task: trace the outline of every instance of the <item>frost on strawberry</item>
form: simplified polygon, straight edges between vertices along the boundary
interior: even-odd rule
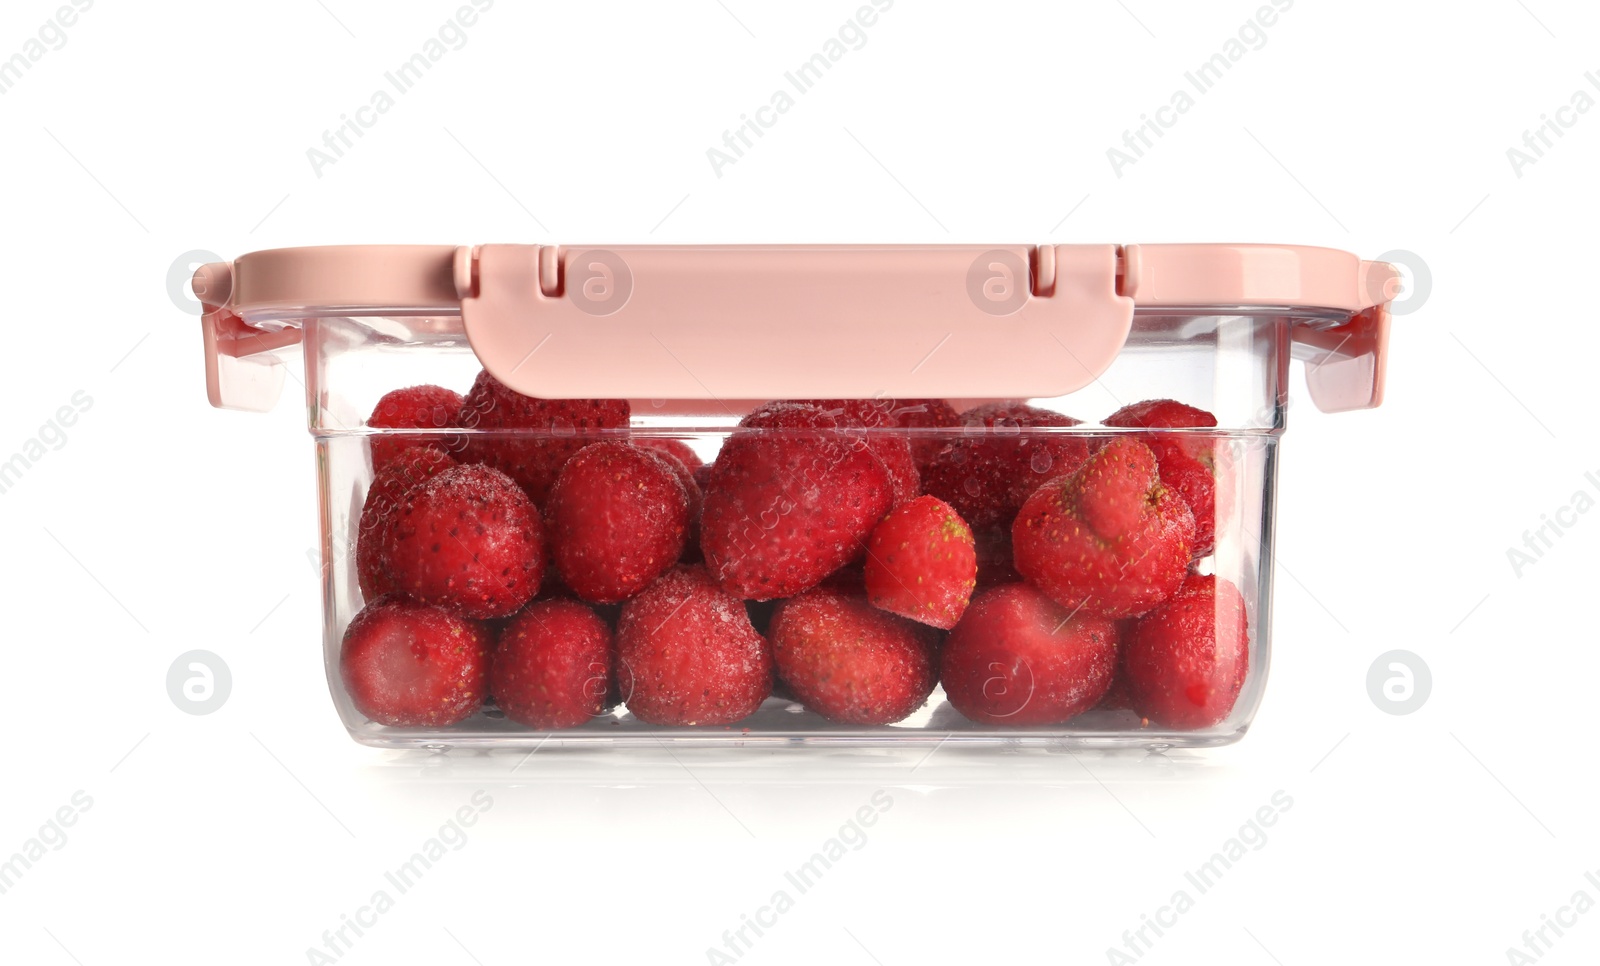
[[[880,459],[889,475],[893,492],[893,504],[897,506],[915,498],[921,490],[920,474],[911,443],[904,434],[889,431],[898,427],[894,401],[883,399],[858,399],[854,400],[812,400],[799,403],[820,408],[836,419],[841,429],[858,430],[867,447]]]
[[[947,401],[940,399],[911,399],[907,400],[888,400],[890,415],[895,425],[912,431],[910,442],[917,467],[924,472],[948,441],[943,435],[933,431],[955,428],[961,425],[961,416]]]
[[[1244,599],[1235,585],[1224,579],[1206,575],[1191,575],[1172,599],[1135,621],[1128,635],[1124,665],[1132,707],[1157,724],[1186,731],[1217,726],[1231,714],[1249,669],[1248,624]]]
[[[678,439],[666,438],[633,437],[635,445],[653,452],[664,460],[678,477],[689,499],[687,535],[680,560],[687,563],[700,562],[702,558],[700,546],[700,522],[703,506],[703,475],[709,471],[692,449]]]
[[[973,535],[969,527],[949,505],[933,496],[924,496],[891,511],[874,530],[869,541],[864,571],[865,591],[873,605],[891,613],[945,630],[955,626],[965,611],[977,582],[978,564]]]
[[[1234,485],[1233,462],[1226,444],[1208,433],[1151,432],[1140,437],[1156,454],[1161,480],[1184,499],[1194,515],[1196,532],[1192,553],[1198,558],[1213,552],[1219,527],[1225,523],[1233,501]],[[1217,421],[1213,414],[1175,401],[1162,399],[1145,401],[1124,407],[1104,420],[1106,426],[1125,428],[1164,429],[1203,429],[1216,427]]]
[[[999,403],[975,408],[961,414],[960,436],[941,448],[923,473],[923,491],[949,503],[976,532],[995,527],[1009,527],[1028,496],[1047,480],[1074,472],[1089,455],[1091,444],[1086,436],[1051,431],[1079,425],[1079,419],[1018,403]]]
[[[491,668],[490,687],[498,708],[512,721],[542,729],[576,728],[604,711],[615,680],[611,628],[593,609],[577,601],[556,599],[536,602],[508,621],[500,633]]]
[[[445,726],[466,719],[482,705],[487,691],[492,636],[484,625],[398,594],[386,594],[370,602],[349,624],[343,637],[339,664],[341,679],[356,709],[371,720],[386,726]]]
[[[728,725],[752,714],[773,690],[773,662],[768,642],[753,627],[743,602],[718,587],[701,566],[679,565],[623,606],[617,629],[618,681],[621,695],[629,711],[642,722],[661,725]]]
[[[545,515],[551,558],[563,583],[582,599],[594,603],[615,603],[637,594],[680,559],[690,523],[690,495],[671,458],[626,443],[611,441],[588,446],[566,463],[549,495]]]
[[[1117,659],[1118,627],[1114,620],[1065,609],[1027,584],[1011,584],[982,592],[946,640],[941,655],[941,682],[951,704],[967,718],[983,723],[1014,726],[1062,723],[1094,707],[1104,696],[1112,681]]]
[[[486,464],[507,474],[542,508],[558,474],[568,459],[586,446],[618,434],[629,426],[631,410],[627,400],[548,400],[525,396],[509,388],[485,370],[481,372],[464,400],[457,422],[463,429],[488,431],[464,436],[461,462]]]
[[[463,403],[462,397],[454,391],[434,385],[420,385],[390,391],[381,397],[367,421],[368,428],[389,430],[416,429],[438,430],[454,427]],[[372,436],[370,444],[374,471],[380,471],[408,447],[425,446],[447,451],[456,447],[457,441],[454,434],[398,434],[390,432]]]
[[[776,402],[748,414],[724,445],[707,479],[701,523],[701,544],[708,570],[726,592],[745,599],[764,600],[794,596],[812,587],[863,552],[868,535],[893,504],[894,494],[890,473],[858,433],[818,407]]]
[[[936,630],[885,612],[858,600],[820,588],[780,603],[771,624],[771,640],[779,678],[806,708],[834,722],[863,725],[883,725],[902,720],[924,704],[936,681],[934,657],[938,636]]]
[[[1015,566],[1024,578],[1064,607],[1108,617],[1126,617],[1144,613],[1171,596],[1181,584],[1188,567],[1194,536],[1194,517],[1182,498],[1159,481],[1155,454],[1140,441],[1123,436],[1102,447],[1075,474],[1046,484],[1030,497],[1015,520],[1012,531]]]
[[[397,588],[390,571],[385,548],[391,526],[402,499],[413,489],[456,464],[455,460],[432,447],[412,447],[393,454],[376,474],[368,490],[358,521],[356,543],[356,565],[358,584],[364,600],[370,601]]]
[[[385,556],[397,590],[468,617],[483,619],[513,615],[537,593],[546,565],[541,519],[525,493],[505,474],[482,465],[454,466],[408,492],[401,501],[387,534]]]

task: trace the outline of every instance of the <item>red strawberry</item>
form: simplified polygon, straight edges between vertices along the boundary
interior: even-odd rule
[[[1160,477],[1165,484],[1179,493],[1190,507],[1196,522],[1194,556],[1201,557],[1213,552],[1218,524],[1224,522],[1232,500],[1232,463],[1226,445],[1214,436],[1182,433],[1152,433],[1142,438],[1158,458]],[[1170,400],[1150,400],[1124,407],[1104,420],[1105,426],[1135,428],[1214,428],[1218,421],[1211,413]]]
[[[771,641],[779,677],[803,705],[830,721],[860,725],[883,725],[902,720],[924,704],[936,681],[933,657],[938,632],[854,600],[819,588],[780,603],[772,622]]]
[[[977,580],[977,559],[972,531],[947,503],[926,495],[892,510],[875,528],[869,540],[865,572],[866,591],[874,607],[942,629],[954,627],[966,609]]]
[[[703,466],[703,462],[691,447],[684,441],[674,438],[640,436],[632,439],[635,445],[674,457],[692,475]]]
[[[624,604],[617,628],[619,689],[629,711],[642,722],[661,725],[717,725],[733,723],[752,714],[772,691],[773,663],[768,643],[752,626],[743,602],[719,588],[702,567],[681,565],[668,572],[638,596]]]
[[[633,443],[661,455],[678,476],[688,495],[689,501],[689,519],[686,538],[680,559],[684,562],[699,562],[702,558],[699,543],[700,521],[703,505],[702,471],[709,470],[686,444],[674,439],[635,437]]]
[[[573,600],[550,600],[533,603],[507,623],[500,635],[491,668],[490,688],[498,706],[510,720],[541,729],[575,728],[603,712],[615,678],[610,626],[588,606]]]
[[[463,462],[482,462],[506,473],[524,489],[535,504],[542,507],[560,469],[570,457],[590,443],[619,434],[629,426],[630,406],[626,400],[546,400],[520,395],[483,370],[466,397],[458,422],[463,428],[500,431],[520,430],[516,435],[501,433],[467,436]]]
[[[1140,441],[1123,436],[1104,446],[1072,476],[1055,480],[1040,488],[1026,503],[1012,527],[1016,570],[1050,597],[1070,609],[1113,618],[1142,614],[1172,595],[1181,584],[1189,563],[1194,533],[1193,515],[1180,497],[1158,480],[1156,455]]]
[[[368,601],[397,588],[389,572],[384,552],[390,525],[401,500],[410,490],[456,464],[449,456],[432,447],[412,447],[395,454],[376,474],[368,490],[358,523],[356,549],[356,564],[358,584],[364,599]]]
[[[367,421],[367,427],[389,429],[442,429],[454,427],[463,402],[461,395],[451,390],[432,385],[420,385],[391,391],[381,397]],[[432,446],[441,450],[451,449],[455,445],[453,436],[427,434],[407,435],[380,434],[371,437],[371,451],[374,470],[381,470],[406,448],[416,446]]]
[[[386,594],[370,602],[352,620],[344,633],[340,658],[340,676],[355,708],[374,722],[389,726],[446,726],[466,719],[482,705],[487,692],[492,637],[482,624],[397,594]]]
[[[586,447],[565,464],[551,490],[545,511],[552,561],[563,582],[581,599],[597,603],[615,603],[635,595],[678,561],[685,542],[690,516],[690,497],[671,459],[623,442],[603,442]]]
[[[1134,428],[1204,428],[1217,426],[1216,416],[1208,412],[1170,399],[1152,399],[1125,406],[1103,421],[1106,426]]]
[[[924,472],[947,443],[949,434],[941,434],[933,431],[961,426],[961,416],[949,403],[941,399],[914,399],[910,400],[893,400],[891,414],[896,426],[917,431],[910,440],[916,466]]]
[[[862,436],[867,446],[883,463],[893,485],[894,505],[899,505],[916,497],[920,491],[921,481],[910,443],[904,434],[889,431],[898,428],[892,409],[893,400],[864,399],[860,400],[819,400],[801,401],[796,404],[814,406],[824,410],[837,419],[841,428],[864,429]]]
[[[811,587],[862,552],[868,535],[893,502],[892,484],[885,467],[857,435],[841,429],[836,419],[814,406],[779,403],[766,406],[748,415],[725,443],[709,477],[702,516],[701,542],[708,570],[727,592],[749,599],[765,600],[796,595]]]
[[[385,557],[397,587],[408,594],[466,616],[480,619],[512,615],[535,595],[546,567],[539,512],[510,478],[499,471],[480,465],[450,467],[406,494],[394,516],[385,545]]]
[[[967,718],[983,723],[1017,725],[1055,724],[1066,721],[1096,706],[1111,685],[1117,658],[1117,624],[1112,620],[1066,610],[1027,584],[1014,584],[983,591],[945,641],[941,658],[941,681],[950,703]]]
[[[1249,669],[1248,629],[1245,602],[1235,584],[1209,575],[1190,575],[1176,595],[1137,621],[1127,639],[1124,663],[1134,707],[1152,721],[1171,728],[1191,730],[1216,726],[1230,715]]]
[[[1081,435],[1039,431],[1080,425],[1072,417],[1015,403],[999,403],[975,408],[961,415],[961,437],[943,447],[927,468],[923,478],[924,491],[949,503],[975,530],[1009,525],[1024,502],[1043,482],[1075,471],[1092,451],[1089,439]]]

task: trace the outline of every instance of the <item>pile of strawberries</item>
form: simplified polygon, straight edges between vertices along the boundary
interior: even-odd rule
[[[340,673],[357,710],[384,726],[440,726],[462,721],[492,701],[508,719],[540,729],[576,727],[622,702],[638,720],[659,725],[728,725],[752,714],[776,688],[827,720],[856,725],[893,724],[921,708],[938,684],[956,709],[975,722],[1016,726],[1061,724],[1095,708],[1130,709],[1163,728],[1203,729],[1228,718],[1249,668],[1245,601],[1232,582],[1196,572],[1195,563],[1213,551],[1219,515],[1231,503],[1232,464],[1210,414],[1167,399],[1127,406],[1103,422],[1124,431],[1092,436],[1069,417],[1011,402],[958,413],[942,399],[769,402],[745,416],[708,467],[678,440],[629,436],[630,406],[619,400],[544,400],[521,396],[483,371],[466,397],[433,385],[396,390],[382,398],[370,419],[374,476],[358,523],[356,569],[365,606],[344,632]]]

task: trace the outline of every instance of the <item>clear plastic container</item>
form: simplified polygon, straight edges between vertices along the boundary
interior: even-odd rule
[[[371,247],[262,252],[197,272],[213,405],[265,410],[301,357],[320,480],[324,605],[323,660],[335,709],[356,741],[375,746],[540,747],[598,743],[869,744],[952,741],[1000,746],[1168,747],[1225,745],[1244,735],[1263,696],[1270,661],[1276,464],[1291,358],[1303,359],[1314,403],[1331,412],[1379,404],[1394,268],[1326,249],[1221,245],[1159,246],[731,248]],[[904,719],[884,724],[840,724],[805,706],[817,682],[776,674],[773,693],[749,716],[717,724],[649,724],[630,713],[614,654],[593,687],[611,693],[580,726],[545,730],[508,718],[483,682],[480,706],[450,725],[380,724],[359,710],[340,668],[347,628],[365,605],[357,564],[363,506],[374,477],[373,442],[431,446],[464,463],[505,443],[560,438],[572,446],[678,440],[709,468],[734,433],[777,438],[792,430],[740,428],[741,420],[771,400],[812,400],[841,427],[840,400],[941,400],[959,413],[1004,402],[1031,407],[1029,417],[903,428],[890,401],[886,421],[848,421],[847,438],[870,452],[911,441],[923,486],[956,506],[991,507],[996,479],[1023,495],[1067,490],[1084,473],[1080,458],[1125,437],[1150,447],[1163,476],[1142,512],[1187,516],[1198,524],[1186,545],[1187,574],[1118,608],[1106,603],[1129,588],[1099,575],[1104,593],[1089,603],[1061,591],[1088,578],[1050,573],[1064,553],[1019,568],[1008,545],[1016,509],[972,511],[978,571],[964,623],[987,595],[1018,595],[1065,614],[1057,631],[1097,619],[1110,628],[1111,674],[1100,651],[1077,681],[1034,666],[1039,654],[981,622],[951,631],[915,625],[933,673],[965,674],[967,716],[939,685]],[[546,399],[627,399],[631,415],[625,428],[491,428],[457,419],[444,426],[388,430],[367,423],[382,396],[401,387],[437,385],[465,395],[485,368],[516,393]],[[1230,653],[1228,607],[1201,595],[1199,634],[1173,611],[1196,575],[1237,588],[1244,615],[1241,675]],[[1145,400],[1173,400],[1213,416],[1215,426],[1105,425],[1106,416]],[[876,614],[859,576],[870,531],[857,529],[862,546],[812,594]],[[1165,470],[1171,452],[1203,455],[1216,507],[1195,502]],[[776,601],[749,601],[744,608],[770,655]],[[738,484],[732,472],[700,471],[701,497]],[[551,564],[536,600],[569,593]],[[796,482],[791,498],[826,502],[839,494]],[[592,607],[613,630],[630,601]],[[857,672],[850,641],[839,639],[842,680]],[[1019,515],[1053,528],[1035,494]],[[972,661],[995,672],[975,685]],[[1050,721],[1052,700],[1075,713]],[[1142,575],[1146,557],[1123,556]],[[484,624],[498,635],[508,613]],[[989,472],[996,453],[1009,476]],[[1079,482],[1077,512],[1091,484]],[[701,557],[689,538],[684,560]]]

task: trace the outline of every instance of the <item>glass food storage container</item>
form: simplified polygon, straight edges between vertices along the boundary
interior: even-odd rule
[[[1375,407],[1381,400],[1394,267],[1321,247],[1206,245],[571,247],[510,245],[319,247],[258,252],[197,271],[209,399],[216,407],[266,411],[301,365],[320,490],[325,668],[334,706],[353,739],[372,746],[534,747],[600,743],[871,744],[951,741],[1002,746],[1155,747],[1224,745],[1243,737],[1262,698],[1270,660],[1275,483],[1291,359],[1303,360],[1312,401],[1325,412]]]

